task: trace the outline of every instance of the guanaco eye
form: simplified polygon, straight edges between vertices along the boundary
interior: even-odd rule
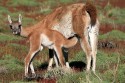
[[[21,25],[18,26],[21,27]]]
[[[12,29],[12,25],[9,25],[11,29]]]

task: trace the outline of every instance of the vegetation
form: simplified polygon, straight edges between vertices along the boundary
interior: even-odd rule
[[[109,24],[115,25],[120,24],[124,24],[125,22],[125,20],[122,18],[125,17],[125,13],[124,15],[125,11],[125,8],[122,9],[117,7],[113,7],[109,2],[104,8],[103,11],[101,7],[99,9],[99,14],[100,12],[99,16],[101,23],[106,24],[104,23]]]
[[[105,34],[99,36],[99,39],[103,40],[102,39],[115,40],[115,39],[118,40],[125,40],[125,33],[117,30],[112,30],[112,31]]]
[[[8,14],[13,17],[12,18],[13,20],[17,20],[19,14],[22,14],[23,18],[23,26],[30,26],[37,23],[39,21],[47,14],[52,13],[53,9],[59,6],[67,4],[81,2],[81,0],[29,0],[6,0],[4,3],[4,0],[1,0],[0,3],[0,32],[0,82],[5,83],[24,83],[24,82],[28,83],[28,82],[24,81],[24,62],[23,62],[25,57],[28,52],[29,48],[29,44],[26,39],[23,38],[18,36],[12,35],[10,28],[9,30],[9,25],[7,19]],[[124,44],[121,43],[121,47],[119,48],[115,47],[117,48],[108,49],[110,48],[104,49],[99,49],[97,55],[97,67],[96,71],[97,75],[101,78],[103,82],[101,83],[124,83],[125,81],[125,53]],[[36,71],[42,75],[45,79],[56,79],[56,83],[85,83],[89,81],[89,82],[94,83],[99,83],[99,79],[91,72],[90,76],[84,71],[86,70],[79,71],[79,68],[73,69],[75,68],[72,68],[72,72],[66,72],[64,71],[60,68],[55,68],[51,71],[47,71],[43,69],[38,70],[40,65],[46,62],[48,62],[48,49],[44,49],[43,51],[39,53],[40,54],[35,57],[34,63]],[[102,40],[115,41],[116,43],[120,41],[124,41],[125,39],[125,33],[115,29],[116,27],[117,29],[116,25],[124,25],[125,21],[122,17],[125,17],[125,8],[114,7],[109,3],[103,8],[102,6],[98,5],[97,4],[97,9],[99,13],[99,19],[101,23],[101,25],[107,24],[111,24],[114,30],[111,31],[105,34],[103,34],[99,35],[99,40]],[[72,63],[76,61],[83,62],[81,63],[86,63],[86,57],[82,50],[77,51],[73,49],[71,49],[71,53],[69,57],[69,62]],[[33,80],[29,82],[31,83],[37,82],[35,81],[37,80]],[[104,28],[108,30],[108,27]],[[83,2],[86,0],[82,0]]]

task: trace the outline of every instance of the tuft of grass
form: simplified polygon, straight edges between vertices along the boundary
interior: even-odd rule
[[[100,40],[105,39],[110,39],[121,40],[125,40],[125,33],[118,30],[112,30],[112,31],[105,34],[99,36],[99,39],[102,39]]]
[[[44,78],[62,78],[60,77],[65,76],[69,73],[67,71],[69,70],[65,71],[63,71],[65,70],[60,67],[59,68],[55,68],[50,70],[45,73]]]

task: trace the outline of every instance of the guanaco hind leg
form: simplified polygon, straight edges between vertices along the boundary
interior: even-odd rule
[[[53,61],[53,57],[56,64],[56,67],[59,67],[59,60],[56,53],[53,49],[49,49],[49,61],[48,70],[50,70],[52,66]],[[68,50],[66,48],[62,48],[63,55],[66,63],[66,67],[69,68],[70,68],[68,60]]]
[[[87,38],[82,38],[80,42],[81,46],[85,53],[86,54],[87,64],[86,70],[89,71],[90,70],[91,60],[91,50],[88,40],[85,39]]]
[[[95,72],[96,64],[96,60],[97,48],[98,38],[99,26],[99,22],[98,21],[95,23],[97,24],[91,27],[88,28],[90,28],[89,35],[90,43],[92,51],[92,57],[93,61],[92,66],[92,71]]]
[[[53,49],[49,49],[49,61],[48,68],[46,69],[50,70],[52,67],[53,59],[53,57],[56,64],[56,67],[60,66],[59,65],[59,61],[55,51]]]
[[[64,58],[66,63],[66,67],[69,68],[70,68],[68,60],[68,49],[63,47],[62,46],[62,50]]]
[[[65,67],[65,63],[62,51],[61,46],[57,45],[56,46],[55,44],[54,49],[57,54],[57,56],[62,67]]]
[[[59,67],[59,60],[57,54],[55,50],[53,50],[54,57],[53,57],[56,64],[56,67]]]

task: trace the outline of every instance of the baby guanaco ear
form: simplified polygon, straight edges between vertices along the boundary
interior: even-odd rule
[[[12,23],[12,21],[10,15],[8,15],[8,20],[11,25]]]
[[[19,15],[19,20],[18,21],[20,25],[22,22],[22,17],[20,13]]]

